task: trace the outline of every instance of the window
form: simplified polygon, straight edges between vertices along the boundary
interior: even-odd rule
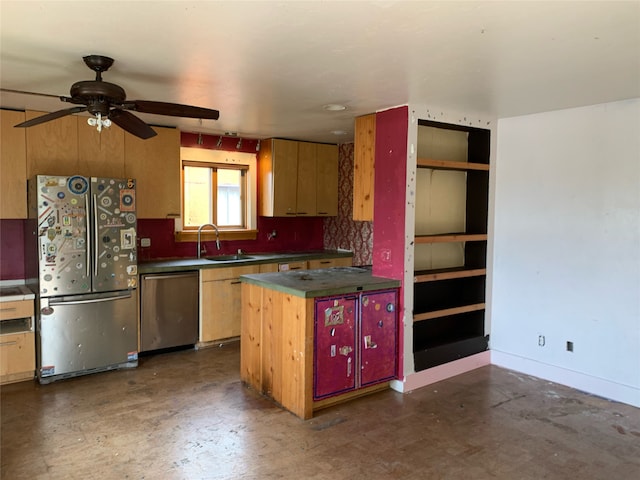
[[[247,240],[256,238],[257,210],[257,154],[216,150],[200,148],[181,147],[182,185],[182,218],[175,220],[176,241],[196,241],[198,227],[207,223],[214,223],[219,227],[221,240]],[[202,236],[211,235],[211,230],[207,229]]]
[[[236,165],[214,164],[203,162],[183,161],[184,210],[183,219],[185,229],[197,228],[201,225],[208,223],[214,223],[221,229],[246,229],[247,207],[247,182],[246,182],[248,166],[242,165]]]

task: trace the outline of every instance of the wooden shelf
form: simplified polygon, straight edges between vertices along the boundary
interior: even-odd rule
[[[417,158],[417,168],[426,168],[450,170],[474,170],[489,171],[489,164],[475,163],[455,161],[437,160],[433,159]]]
[[[460,242],[483,241],[487,241],[487,234],[478,234],[456,233],[447,233],[449,234],[426,235],[415,235],[415,244],[430,243],[439,243]]]
[[[414,322],[416,322],[428,320],[465,313],[482,310],[485,309],[485,303],[477,303],[479,304],[474,304],[440,310],[418,314],[415,314],[413,318]]]
[[[418,271],[414,272],[414,283],[420,283],[469,277],[486,275],[486,268],[469,269],[465,267],[457,267],[455,268],[439,269]]]

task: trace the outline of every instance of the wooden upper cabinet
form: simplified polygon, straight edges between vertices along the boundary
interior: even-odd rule
[[[272,217],[296,215],[297,208],[298,142],[289,140],[277,139],[263,141],[258,156],[258,164],[260,188],[259,215]]]
[[[124,137],[125,167],[124,172],[126,178],[132,178],[136,180],[137,218],[156,218],[179,217],[181,208],[180,193],[181,182],[180,177],[181,168],[180,161],[180,131],[172,128],[152,127],[157,132],[157,136],[144,140],[127,133]]]
[[[113,123],[109,128],[105,128],[99,133],[96,128],[87,125],[87,116],[77,116],[78,127],[78,138],[79,172],[86,176],[120,178],[125,177],[124,155],[125,156],[124,141],[125,131]]]
[[[353,220],[364,221],[373,221],[374,184],[375,176],[375,149],[376,127],[376,114],[370,114],[356,118],[355,123],[354,148],[353,210]]]
[[[27,177],[30,178],[36,175],[63,175],[87,174],[91,172],[81,172],[79,166],[78,135],[78,121],[75,115],[71,115],[38,125],[26,128]],[[47,114],[45,112],[26,111],[26,121]]]
[[[324,216],[337,215],[337,146],[278,139],[263,140],[258,157],[260,192],[258,212],[262,216],[278,217],[283,216]]]
[[[0,196],[0,219],[16,219],[27,218],[27,204],[26,181],[27,177],[25,128],[14,128],[14,125],[25,121],[25,113],[16,111],[0,110],[0,179],[1,183]]]
[[[319,216],[337,216],[338,212],[338,146],[329,144],[316,144],[316,179],[317,183],[316,200],[316,214]]]
[[[317,189],[316,154],[316,144],[305,142],[298,142],[297,188],[296,203],[296,214],[299,216],[312,216],[316,215],[316,193]]]

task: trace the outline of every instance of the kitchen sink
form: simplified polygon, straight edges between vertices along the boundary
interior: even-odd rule
[[[216,256],[206,257],[206,260],[213,261],[225,262],[236,261],[251,260],[255,258],[255,257],[249,255],[241,254],[233,254],[231,255],[220,255]]]

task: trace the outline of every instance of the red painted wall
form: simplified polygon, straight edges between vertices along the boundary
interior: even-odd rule
[[[373,261],[373,275],[401,280],[397,311],[400,316],[398,324],[398,378],[403,379],[404,351],[404,323],[402,317],[404,309],[404,264],[406,189],[406,176],[408,125],[408,108],[407,106],[376,113],[375,174]]]
[[[407,106],[376,113],[375,174],[373,264],[374,275],[401,280],[404,278],[404,259],[406,170],[408,125],[408,108]]]
[[[25,278],[24,255],[24,227],[25,221],[18,219],[2,219],[0,222],[0,280],[21,280]]]

